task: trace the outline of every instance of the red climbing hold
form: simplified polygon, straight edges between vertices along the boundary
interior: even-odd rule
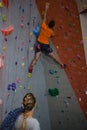
[[[8,0],[2,0],[3,3],[6,8],[8,8],[9,4]]]
[[[6,36],[10,35],[14,29],[13,26],[10,26],[6,28],[1,30],[2,34]]]

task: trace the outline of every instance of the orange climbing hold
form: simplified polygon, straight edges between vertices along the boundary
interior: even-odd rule
[[[1,30],[2,34],[6,36],[10,35],[14,29],[13,26],[10,26],[6,28]]]
[[[8,0],[2,0],[3,3],[6,8],[8,8],[9,4]]]

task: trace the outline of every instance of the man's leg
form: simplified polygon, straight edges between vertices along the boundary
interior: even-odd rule
[[[31,65],[34,66],[38,60],[40,56],[41,52],[37,52],[35,55],[34,59],[32,61]]]
[[[58,56],[57,56],[52,52],[48,54],[50,55],[48,56],[51,56],[57,63],[61,65],[62,68],[65,68],[66,67],[65,63],[64,65]]]
[[[36,52],[34,59],[32,61],[28,71],[28,77],[32,77],[31,76],[33,69],[34,66],[38,60],[40,56],[41,52],[40,50],[40,52]]]

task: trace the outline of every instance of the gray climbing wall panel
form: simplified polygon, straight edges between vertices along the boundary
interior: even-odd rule
[[[2,41],[0,45],[0,53],[4,55],[4,66],[1,71],[0,74],[0,82],[1,80],[0,87],[0,99],[2,99],[3,103],[3,104],[0,109],[0,117],[2,117],[2,118],[11,110],[21,105],[23,96],[28,92],[33,92],[35,95],[37,99],[37,105],[35,111],[35,116],[39,121],[41,125],[41,129],[43,130],[45,129],[46,130],[51,129],[50,126],[49,114],[48,109],[47,97],[44,98],[44,94],[46,85],[45,81],[45,77],[42,63],[39,61],[36,66],[34,72],[35,73],[30,80],[27,76],[28,70],[28,66],[30,65],[31,61],[34,56],[34,51],[35,37],[32,33],[33,29],[38,23],[39,25],[41,20],[36,6],[35,0],[11,0],[9,4],[9,8],[7,10],[4,6],[1,10],[1,16],[4,15],[6,16],[6,22],[2,22],[2,18],[0,21],[0,29],[5,28],[11,25],[12,26],[14,27],[14,31],[8,36],[5,36],[0,33],[0,41]],[[13,85],[11,84],[14,83],[16,84],[16,89],[15,91],[7,89],[9,84]],[[40,72],[39,70],[40,68]],[[43,108],[43,112],[42,111]],[[45,116],[46,114],[46,118]]]

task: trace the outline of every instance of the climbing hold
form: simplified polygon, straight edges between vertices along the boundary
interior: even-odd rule
[[[12,90],[15,91],[16,89],[16,83],[12,83]]]
[[[29,87],[28,85],[27,90],[30,90],[30,86]]]
[[[10,35],[14,29],[13,26],[10,26],[6,28],[1,30],[2,34],[6,36]]]
[[[67,106],[69,106],[69,104],[68,100],[65,99],[64,102],[66,105]]]
[[[82,46],[78,45],[77,44],[77,48],[80,48]]]
[[[82,7],[83,9],[87,9],[87,5],[85,3]]]
[[[16,61],[15,64],[16,65],[19,63]]]
[[[31,36],[34,34],[31,32],[28,34]]]
[[[32,47],[29,49],[32,51],[35,49]]]
[[[62,29],[64,28],[63,25],[60,25],[59,28]]]
[[[8,84],[7,89],[10,90],[12,89],[12,85],[10,84]]]
[[[84,45],[82,44],[84,43],[82,39],[80,42],[80,45]]]
[[[21,66],[24,67],[25,65],[25,63],[22,63]]]
[[[24,25],[22,22],[20,25],[20,26],[23,30]]]
[[[24,57],[23,55],[22,60],[25,61],[26,59],[25,55]]]
[[[69,27],[72,27],[73,25],[70,21],[68,24]]]
[[[56,46],[57,50],[59,47],[60,46]]]
[[[57,70],[55,70],[55,73],[57,73]]]
[[[23,48],[21,48],[21,51],[23,51]]]
[[[87,94],[87,89],[85,92],[86,96]]]
[[[64,113],[64,110],[61,110],[62,113]]]
[[[20,83],[21,81],[21,80],[19,76],[16,80],[17,83]]]
[[[6,110],[5,113],[6,114],[9,112]]]
[[[73,61],[74,60],[70,59],[70,63],[73,63]]]
[[[2,2],[0,2],[0,8],[4,7],[3,6]]]
[[[5,15],[2,16],[2,21],[5,22],[7,21],[5,20],[7,20]]]
[[[17,40],[17,36],[15,36],[15,40]]]
[[[87,40],[87,36],[86,35],[85,40]]]
[[[33,34],[37,37],[39,35],[40,31],[40,27],[38,26],[36,26],[33,31]]]
[[[79,54],[78,55],[77,53],[77,57],[80,61],[81,57]]]
[[[54,74],[56,72],[52,69],[50,69],[49,72],[50,74]]]
[[[56,76],[56,78],[59,78],[59,76]]]
[[[65,8],[66,11],[70,11],[70,7],[69,9],[68,5],[66,5]]]
[[[7,95],[9,98],[10,94],[10,93],[8,93]]]
[[[79,101],[80,103],[82,99],[80,98],[82,97],[79,97]]]
[[[8,0],[2,0],[3,3],[6,8],[8,8],[9,4]]]
[[[7,38],[5,38],[6,43],[7,42]]]
[[[32,73],[28,73],[28,78],[31,78],[32,77]]]
[[[21,88],[19,89],[23,89],[23,86],[22,85],[18,86]]]
[[[30,24],[28,21],[27,23],[28,27]]]
[[[19,6],[19,9],[21,9],[21,6]]]
[[[2,50],[5,51],[6,51],[6,47],[3,47]]]
[[[71,97],[69,96],[66,97],[69,99],[71,99]]]
[[[20,18],[22,23],[24,21],[24,17],[22,16]]]
[[[26,87],[23,88],[26,89]]]
[[[59,95],[59,90],[56,88],[52,88],[54,89],[48,89],[48,91],[51,96],[55,96]]]
[[[31,41],[32,40],[29,40],[29,44]]]
[[[22,9],[23,14],[24,13],[24,9]]]

